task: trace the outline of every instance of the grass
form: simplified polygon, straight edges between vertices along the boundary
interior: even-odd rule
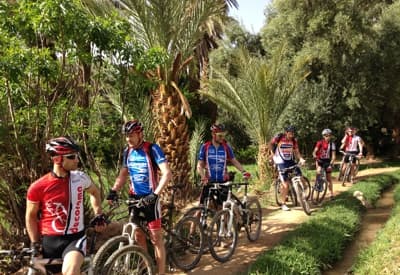
[[[400,236],[399,232],[400,222],[400,185],[397,185],[394,192],[395,205],[390,218],[378,235],[374,242],[367,248],[360,253],[352,269],[354,274],[396,274],[400,273],[400,265],[399,261],[400,257]]]
[[[359,228],[364,207],[352,194],[356,190],[363,192],[366,198],[370,203],[374,204],[379,197],[381,191],[396,182],[400,181],[400,172],[383,175],[374,176],[359,182],[351,188],[337,196],[336,200],[331,202],[327,202],[321,210],[313,215],[308,221],[302,224],[293,231],[287,234],[280,244],[259,256],[256,261],[249,269],[249,274],[321,274],[322,271],[327,269],[342,257],[343,252],[347,245],[354,237]]]

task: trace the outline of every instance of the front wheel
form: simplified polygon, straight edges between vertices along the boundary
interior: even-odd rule
[[[328,187],[328,182],[324,180],[318,183],[316,182],[312,189],[312,193],[311,197],[312,201],[314,204],[318,204],[322,202],[326,194]]]
[[[260,203],[257,198],[250,198],[246,205],[246,209],[243,211],[245,211],[242,217],[246,231],[248,240],[251,241],[256,241],[259,237],[261,232],[262,220],[262,211]]]
[[[300,203],[304,211],[307,215],[311,215],[311,209],[307,199],[306,193],[304,191],[303,186],[301,183],[301,181],[294,183],[294,188],[296,192],[298,200]]]
[[[127,275],[136,274],[151,275],[155,274],[155,264],[151,258],[144,249],[136,245],[127,245],[115,251],[107,261],[103,267],[103,274],[112,275]]]
[[[229,210],[222,210],[217,212],[211,223],[208,237],[209,249],[212,255],[217,261],[221,262],[225,262],[229,260],[232,256],[236,248],[237,244],[238,236],[238,232],[235,220],[230,221],[231,215]]]
[[[93,270],[94,274],[106,274],[108,273],[103,273],[103,266],[104,266],[106,262],[114,252],[120,248],[129,244],[129,239],[127,236],[119,235],[111,238],[106,241],[98,250],[94,257],[92,262]]]
[[[203,253],[203,249],[205,240],[205,236],[202,229],[198,219],[194,217],[190,216],[184,216],[177,224],[173,233],[172,232],[170,248],[169,250],[172,260],[177,267],[185,271],[188,271],[192,269],[197,265],[200,260]]]
[[[280,206],[284,203],[286,203],[290,201],[292,202],[293,206],[297,205],[297,201],[296,198],[291,190],[291,189],[290,185],[288,189],[288,194],[285,200],[285,202],[282,201],[282,194],[281,196],[282,188],[282,184],[280,180],[281,179],[276,179],[274,184],[275,198],[277,205]]]

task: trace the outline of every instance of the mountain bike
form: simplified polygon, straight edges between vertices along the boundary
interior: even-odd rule
[[[312,202],[315,204],[321,203],[325,197],[329,184],[326,177],[326,168],[322,166],[321,169],[319,176],[317,176],[317,179],[312,187],[312,191],[311,198]]]
[[[18,249],[0,250],[0,267],[14,267],[19,266],[24,267],[28,269],[26,274],[31,275],[39,275],[37,274],[49,275],[54,274],[47,269],[52,267],[61,266],[64,260],[60,258],[42,258],[42,256],[35,255],[33,249],[26,247]],[[89,275],[98,275],[94,271],[93,258],[96,239],[97,234],[91,226],[86,230],[86,234],[90,240],[88,250],[81,267],[81,273]]]
[[[283,203],[291,202],[293,206],[297,206],[298,202],[296,192],[292,185],[290,183],[289,186],[288,194],[285,201],[285,202],[282,201],[281,188],[282,190],[282,183],[278,173],[274,181],[274,188],[275,200],[278,206],[281,206]],[[303,181],[304,188],[304,192],[305,190],[307,200],[309,200],[311,195],[311,185],[309,180],[307,177],[303,176],[304,182]]]
[[[296,175],[295,170],[296,168],[301,167],[297,164],[294,165],[286,168],[285,168],[280,171],[280,173],[284,173],[288,172],[288,179],[291,184],[289,184],[289,191],[291,187],[292,188],[291,190],[293,198],[296,202],[300,202],[300,204],[307,215],[311,215],[311,209],[309,204],[308,201],[311,191],[309,180],[304,177],[304,181],[301,180],[302,176]]]
[[[226,186],[229,188],[227,200],[223,204],[222,210],[218,211],[211,222],[207,237],[208,239],[209,249],[214,259],[220,262],[226,262],[231,258],[237,246],[238,234],[241,227],[244,227],[249,241],[256,241],[259,237],[261,231],[262,217],[262,213],[261,206],[257,198],[248,198],[248,182],[240,183],[229,182],[219,184],[222,186]],[[232,186],[243,186],[245,187],[243,199],[240,199],[232,193]]]
[[[134,237],[136,230],[141,230],[145,233],[149,247],[152,248],[146,220],[133,221],[133,211],[131,211],[129,221],[123,226],[123,230],[121,235],[111,238],[101,246],[96,255],[96,260],[99,264],[96,269],[101,274],[117,273],[126,272],[134,274],[155,274],[155,267],[153,259],[144,249],[137,244]],[[191,217],[184,217],[177,222],[175,226],[173,225],[174,211],[175,207],[174,202],[175,191],[179,188],[183,188],[184,184],[166,188],[173,190],[171,201],[167,206],[167,211],[165,215],[162,219],[162,227],[165,232],[165,241],[167,261],[171,270],[175,266],[185,271],[187,271],[194,268],[200,260],[202,253],[203,242],[205,241],[198,219]],[[141,199],[131,199],[124,201],[132,207],[140,208],[144,205],[143,198]],[[105,263],[102,269],[100,263]]]
[[[338,179],[338,181],[342,181],[343,179],[344,171],[343,167],[345,163],[344,162],[345,155],[348,154],[343,151],[339,151],[344,155],[341,162],[340,163]],[[356,163],[354,170],[354,178],[358,173],[360,164],[360,160],[358,156],[357,158],[357,155],[353,155],[356,157]],[[345,181],[350,181],[350,179],[348,179]],[[354,161],[354,158],[351,159]],[[350,164],[350,161],[349,162]]]
[[[339,152],[343,154],[343,159],[342,161],[343,163],[340,168],[340,172],[338,172],[343,174],[338,176],[340,177],[342,182],[342,186],[345,186],[346,181],[349,182],[352,180],[351,178],[351,174],[352,164],[354,161],[355,159],[355,164],[353,178],[354,179],[358,173],[360,161],[358,156],[355,154],[349,153],[343,152],[345,151],[341,151]],[[344,159],[347,155],[348,157],[348,163],[344,164]],[[347,165],[346,166],[343,172],[343,165]]]

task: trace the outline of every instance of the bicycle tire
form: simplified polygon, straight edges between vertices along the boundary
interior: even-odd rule
[[[233,218],[231,229],[227,228],[227,224],[226,221],[228,221],[231,214],[229,210],[222,210],[217,212],[211,223],[210,227],[210,231],[208,237],[209,249],[214,259],[222,263],[228,261],[232,256],[235,251],[237,245],[238,237],[238,231],[236,226],[236,222]]]
[[[342,186],[345,186],[346,181],[350,181],[350,179],[351,165],[349,162],[346,166],[342,180]]]
[[[360,162],[359,158],[356,158],[356,160],[354,172],[354,178],[356,177],[359,171]]]
[[[171,242],[169,246],[169,253],[173,262],[175,266],[184,271],[188,271],[194,268],[199,262],[201,258],[203,253],[203,249],[205,241],[205,236],[198,219],[194,217],[190,216],[185,216],[176,224],[174,232],[171,237]]]
[[[279,179],[278,178],[275,182],[274,186],[275,192],[275,200],[278,206],[281,206],[283,203],[281,197],[281,183]],[[291,187],[289,186],[287,198],[287,201],[291,201],[294,207],[295,206],[297,205],[297,201],[291,190]]]
[[[322,191],[317,190],[317,188],[316,184],[313,186],[312,191],[311,199],[313,203],[317,204],[322,202],[326,195],[328,187],[328,182],[325,180],[320,183],[322,186]]]
[[[109,239],[99,248],[94,257],[92,263],[92,267],[95,275],[96,274],[105,274],[107,273],[102,273],[103,267],[107,261],[114,252],[120,248],[129,244],[129,239],[127,236],[119,235],[113,237]]]
[[[306,197],[306,195],[304,192],[303,186],[300,186],[300,184],[294,184],[294,188],[296,192],[298,200],[300,203],[304,211],[307,215],[311,215],[311,209]]]
[[[307,177],[303,176],[303,179],[306,181],[301,183],[303,183],[303,187],[305,187],[303,189],[306,195],[306,200],[309,200],[311,197],[311,185],[309,179]]]
[[[134,274],[147,275],[151,275],[156,274],[155,270],[155,265],[152,259],[146,251],[141,247],[137,245],[127,245],[115,251],[110,257],[105,264],[103,270],[103,274],[112,275],[129,275]]]
[[[245,217],[243,218],[246,232],[247,233],[247,237],[249,241],[254,241],[258,240],[259,237],[261,232],[262,220],[262,211],[260,203],[257,198],[250,198],[246,204],[246,208]],[[254,224],[254,229],[253,227]]]

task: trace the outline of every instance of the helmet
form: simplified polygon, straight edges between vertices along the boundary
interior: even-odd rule
[[[322,132],[322,135],[328,135],[332,134],[332,131],[331,130],[327,128],[328,129],[324,129]]]
[[[220,132],[225,132],[225,128],[223,124],[213,124],[210,128],[211,131],[215,133]]]
[[[288,126],[284,128],[285,132],[293,132],[293,134],[296,130],[295,126],[291,125]]]
[[[46,152],[53,156],[58,155],[64,155],[79,152],[79,147],[73,139],[69,137],[59,137],[57,138],[51,139],[46,146]]]
[[[123,125],[122,129],[122,133],[126,135],[131,133],[134,132],[139,132],[143,131],[143,127],[141,123],[137,120],[130,120]]]

